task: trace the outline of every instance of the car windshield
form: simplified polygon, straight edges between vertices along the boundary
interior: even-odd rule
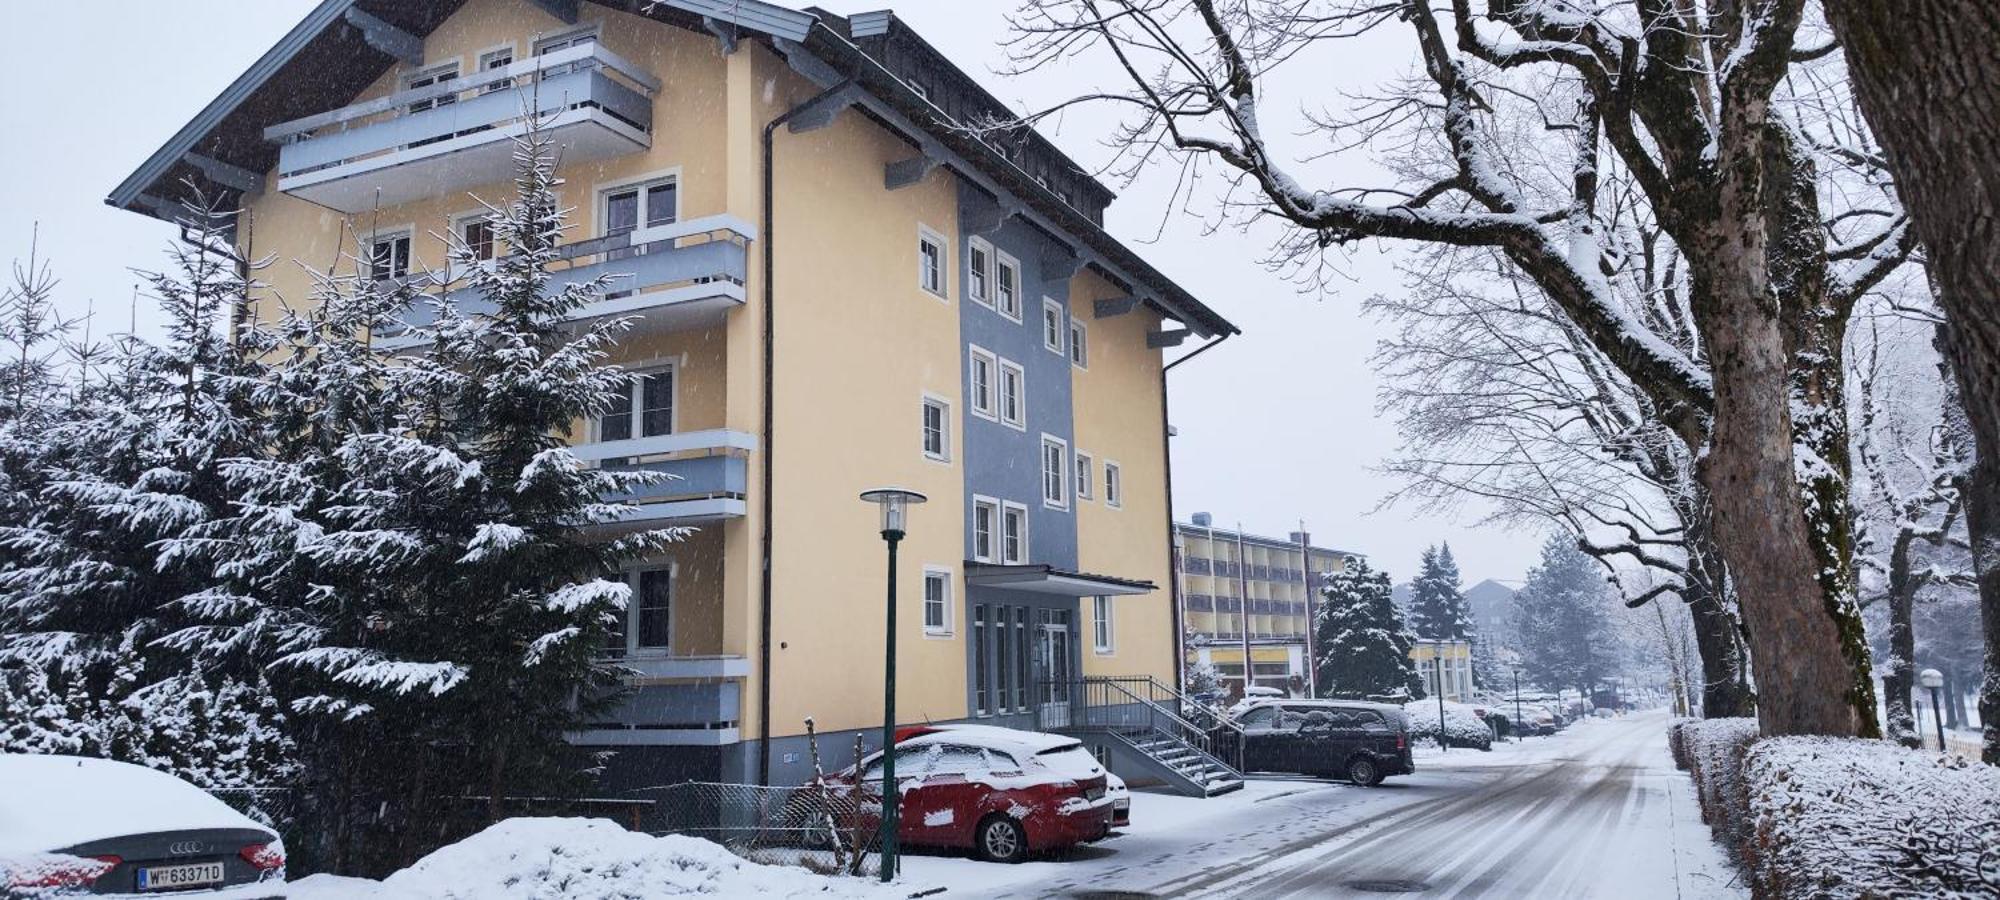
[[[1079,742],[1041,751],[1036,758],[1059,774],[1072,779],[1101,777],[1105,772],[1094,756]]]

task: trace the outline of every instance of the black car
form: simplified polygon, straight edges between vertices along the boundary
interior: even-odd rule
[[[1414,773],[1407,721],[1401,708],[1381,704],[1318,700],[1284,700],[1258,703],[1240,712],[1235,721],[1241,730],[1241,768],[1245,771],[1280,772],[1342,778],[1370,787],[1388,776]],[[1235,740],[1233,731],[1226,740]]]

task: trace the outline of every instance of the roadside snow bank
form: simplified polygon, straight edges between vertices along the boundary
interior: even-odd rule
[[[1747,853],[1763,895],[1776,897],[2000,897],[2000,769],[1902,747],[1888,741],[1810,737],[1785,737],[1759,741],[1751,747],[1743,764],[1754,834]]]
[[[1445,705],[1446,734],[1452,747],[1465,747],[1490,750],[1493,729],[1473,713],[1473,707],[1449,701]],[[1437,741],[1439,715],[1438,702],[1434,699],[1409,702],[1403,707],[1408,718],[1412,740]]]
[[[859,879],[820,876],[801,869],[762,865],[739,858],[715,843],[678,835],[656,837],[629,831],[607,820],[571,818],[518,818],[502,821],[460,842],[442,848],[380,882],[316,876],[290,886],[291,900],[329,900],[336,897],[363,897],[384,900],[452,900],[495,897],[576,900],[621,900],[690,895],[842,898],[879,896],[873,884]]]

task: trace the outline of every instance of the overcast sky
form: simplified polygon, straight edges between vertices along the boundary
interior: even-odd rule
[[[1170,208],[1173,173],[1158,172],[1124,185],[1108,216],[1108,229],[1242,328],[1245,333],[1173,372],[1171,385],[1176,513],[1210,511],[1218,524],[1281,537],[1304,521],[1316,543],[1365,553],[1400,580],[1407,580],[1424,545],[1448,539],[1469,585],[1487,577],[1516,581],[1535,559],[1541,536],[1523,529],[1480,527],[1477,506],[1439,517],[1375,507],[1395,484],[1371,470],[1399,443],[1393,422],[1377,414],[1370,353],[1383,330],[1358,312],[1364,298],[1398,290],[1390,247],[1371,243],[1354,247],[1332,287],[1310,295],[1260,264],[1276,232],[1213,227],[1219,182],[1196,190],[1192,213]],[[0,118],[14,130],[0,153],[0,257],[26,257],[35,222],[40,222],[42,255],[54,263],[62,306],[76,316],[93,309],[96,332],[123,331],[133,319],[134,268],[156,268],[172,230],[161,223],[103,205],[111,189],[313,6],[312,0],[151,0],[111,4],[23,4],[8,11],[18,39],[0,61]],[[1091,60],[1069,62],[1058,71],[1004,78],[1006,16],[1018,0],[818,0],[840,14],[888,6],[1016,109],[1037,108],[1097,83],[1112,87],[1111,73]],[[1355,90],[1404,72],[1409,48],[1391,40],[1342,47],[1337,57],[1299,60],[1267,92],[1266,109],[1338,104],[1338,90]],[[1044,131],[1087,167],[1104,163],[1112,109],[1072,110]],[[1364,158],[1349,155],[1316,161],[1309,173],[1374,171]],[[156,319],[141,301],[135,317],[141,334],[156,333]],[[80,57],[70,36],[90,34],[91,52]],[[1302,141],[1282,149],[1302,156],[1320,149]]]

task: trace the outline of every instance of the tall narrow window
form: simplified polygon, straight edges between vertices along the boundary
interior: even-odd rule
[[[1096,652],[1102,654],[1113,652],[1113,621],[1112,598],[1108,596],[1097,596],[1092,598],[1093,624],[1093,645]]]
[[[949,405],[941,399],[926,397],[922,403],[922,445],[925,456],[933,460],[946,461],[950,459],[950,440]]]
[[[968,244],[968,279],[966,287],[967,295],[976,302],[991,307],[994,303],[992,296],[993,263],[991,246],[981,239],[973,238]]]
[[[1019,262],[1004,254],[999,254],[996,270],[998,274],[995,291],[995,303],[997,311],[1017,322],[1021,320],[1022,312],[1019,289],[1020,285]]]
[[[632,373],[620,391],[617,403],[599,420],[598,441],[612,441],[669,434],[674,430],[674,392],[675,370],[670,367],[653,371]]]
[[[1069,354],[1071,362],[1075,367],[1087,369],[1088,363],[1086,326],[1080,321],[1072,318],[1069,329]]]
[[[1066,442],[1059,438],[1045,434],[1042,438],[1042,465],[1043,501],[1046,506],[1066,510],[1069,505],[1069,473],[1068,468],[1069,452]]]
[[[924,290],[941,298],[946,298],[945,279],[945,268],[946,264],[945,245],[942,236],[924,227],[919,233],[917,253],[919,286]]]
[[[1016,428],[1025,429],[1025,373],[1020,365],[1008,360],[1003,359],[999,361],[998,412],[1002,422]]]
[[[971,618],[973,653],[973,677],[974,687],[973,706],[975,716],[985,716],[990,712],[990,689],[987,610],[986,604],[977,604],[972,607]]]
[[[926,568],[923,585],[923,624],[927,634],[944,634],[950,631],[949,603],[950,599],[950,571]]]
[[[1065,353],[1065,339],[1066,331],[1063,309],[1059,301],[1045,296],[1043,310],[1043,337],[1046,349],[1059,355]]]
[[[1026,507],[1018,504],[1008,503],[1002,507],[1002,532],[1001,536],[1002,564],[1025,564],[1028,556],[1028,520]]]
[[[1013,708],[1012,685],[1012,672],[1014,657],[1012,647],[1014,642],[1008,620],[1008,607],[999,605],[996,609],[996,657],[997,661],[996,710],[1003,713]]]
[[[410,272],[411,253],[411,235],[406,233],[378,236],[370,239],[368,262],[370,278],[376,280],[406,277]]]
[[[1104,501],[1107,506],[1116,507],[1122,506],[1122,477],[1121,468],[1118,463],[1108,460],[1103,463],[1105,478],[1105,486]]]
[[[1028,638],[1029,607],[1021,606],[1014,609],[1016,668],[1019,679],[1015,693],[1016,707],[1017,711],[1027,711],[1030,702],[1029,686],[1032,675],[1029,663],[1030,645]]]
[[[1094,480],[1093,459],[1091,455],[1080,450],[1075,453],[1075,493],[1078,500],[1093,500]]]
[[[645,569],[637,573],[633,603],[636,608],[635,648],[639,650],[670,648],[671,639],[671,570],[667,568]]]
[[[997,502],[989,498],[974,497],[972,520],[972,556],[978,562],[992,562],[996,559],[995,548],[996,531],[1000,512]]]
[[[990,353],[976,346],[968,349],[968,390],[972,413],[985,419],[995,419],[997,414],[996,394],[997,372],[997,359]]]

